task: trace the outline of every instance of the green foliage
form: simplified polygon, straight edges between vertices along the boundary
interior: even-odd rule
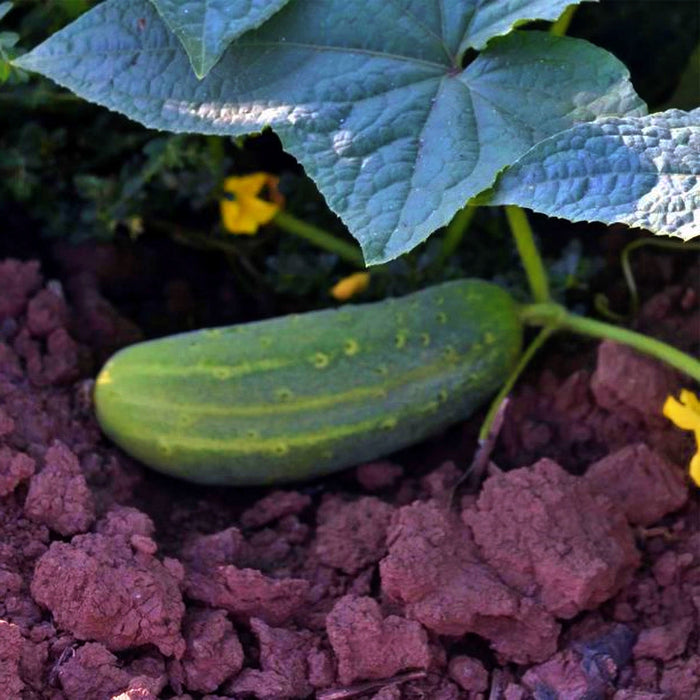
[[[8,31],[0,31],[0,85],[8,82],[19,83],[26,81],[27,77],[24,71],[18,70],[11,65],[12,60],[20,55],[17,45],[20,37],[16,32]],[[0,2],[0,22],[9,13],[13,6],[11,2]]]
[[[586,43],[535,32],[517,33],[487,41],[527,18],[557,16],[567,2],[502,2],[483,5],[453,0],[387,3],[379,13],[373,1],[324,0],[291,2],[259,28],[238,38],[207,77],[199,82],[192,73],[185,50],[146,0],[108,0],[21,59],[20,65],[48,76],[84,97],[159,129],[235,135],[273,126],[286,148],[299,159],[334,211],[340,215],[361,244],[368,263],[385,262],[411,249],[448,221],[467,200],[492,184],[499,170],[518,159],[535,143],[577,122],[591,120],[602,114],[645,114],[645,107],[633,91],[625,67],[611,55]],[[463,70],[465,50],[486,45],[481,54]]]
[[[81,219],[88,229],[102,231],[104,237],[113,234],[119,225],[124,225],[133,236],[141,233],[143,217],[162,217],[164,212],[172,213],[180,209],[190,209],[190,216],[209,206],[224,174],[224,155],[223,150],[207,148],[206,138],[181,135],[152,137],[146,142],[138,156],[125,162],[118,171],[107,175],[79,174],[75,176],[74,183],[77,193],[84,200]]]
[[[224,151],[218,141],[211,148],[207,137],[178,135],[159,136],[148,132],[109,131],[117,125],[111,115],[101,115],[82,133],[62,127],[46,128],[36,121],[28,121],[13,131],[7,142],[0,134],[0,202],[4,196],[30,206],[31,217],[41,222],[45,235],[67,239],[75,242],[89,238],[109,239],[120,229],[132,234],[139,234],[142,220],[163,221],[213,222],[218,215],[212,204],[225,170],[231,167],[231,154]]]
[[[575,126],[541,142],[502,175],[489,202],[495,204],[517,204],[549,215],[575,221],[621,222],[687,240],[700,234],[700,108],[690,112],[674,110],[642,117],[606,118]]]
[[[189,57],[193,69],[198,78],[203,78],[218,61],[231,42],[246,32],[260,26],[290,0],[151,0],[169,27],[181,41]]]

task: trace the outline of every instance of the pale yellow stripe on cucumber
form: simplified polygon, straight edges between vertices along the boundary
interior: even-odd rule
[[[343,393],[338,393],[330,395],[309,397],[305,399],[294,399],[291,393],[282,395],[283,388],[279,389],[277,402],[262,404],[251,404],[236,406],[222,406],[218,404],[194,403],[181,403],[140,397],[130,400],[128,393],[121,395],[116,399],[121,403],[161,411],[178,411],[182,413],[194,413],[202,415],[217,416],[250,417],[263,416],[285,412],[292,413],[305,410],[312,410],[322,408],[329,408],[344,402],[359,401],[369,399],[381,399],[386,397],[386,389],[374,386],[357,388]]]
[[[156,435],[147,431],[140,431],[139,442],[152,441],[165,455],[172,455],[176,449],[216,452],[226,452],[234,456],[238,454],[266,453],[283,457],[293,448],[316,448],[326,442],[352,437],[359,434],[365,434],[370,430],[381,430],[390,431],[398,428],[400,420],[397,416],[386,416],[379,419],[371,419],[348,425],[333,426],[320,431],[295,435],[282,439],[278,437],[257,439],[253,438],[238,438],[226,439],[189,436],[178,434]],[[432,413],[436,410],[433,402],[429,402],[421,409],[411,414],[412,419],[423,413]]]
[[[161,411],[178,411],[182,413],[196,413],[202,415],[245,417],[264,416],[283,412],[289,413],[333,407],[347,402],[386,398],[388,392],[397,390],[417,380],[433,378],[444,372],[445,364],[453,364],[457,368],[460,357],[453,346],[447,346],[443,351],[443,356],[439,361],[428,365],[423,365],[402,375],[398,380],[370,386],[356,387],[345,392],[303,398],[295,398],[291,395],[287,395],[276,402],[230,406],[208,403],[181,403],[141,397],[130,402],[128,393],[122,394],[116,399],[121,403]],[[377,376],[385,376],[388,372],[386,367],[380,366],[376,368]]]
[[[221,380],[239,377],[258,372],[271,371],[285,368],[293,364],[292,360],[271,359],[233,365],[211,365],[177,366],[164,366],[156,364],[128,365],[125,370],[117,366],[118,371],[137,376],[143,375],[150,376],[189,376],[208,375]],[[114,372],[115,367],[107,367],[109,371]]]

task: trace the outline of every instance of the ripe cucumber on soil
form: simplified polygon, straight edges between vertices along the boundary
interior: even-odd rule
[[[167,474],[202,484],[256,485],[308,479],[378,457],[414,443],[466,417],[498,389],[517,360],[521,350],[522,328],[514,301],[504,290],[486,281],[466,279],[448,282],[399,298],[180,334],[127,347],[108,361],[95,382],[96,415],[104,432],[127,452],[144,463]]]

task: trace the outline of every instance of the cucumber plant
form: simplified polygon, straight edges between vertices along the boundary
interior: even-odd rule
[[[666,361],[699,381],[700,362],[667,345],[625,329],[573,314],[551,300],[546,273],[521,206],[576,221],[622,222],[686,240],[700,233],[700,109],[648,115],[646,105],[635,93],[625,66],[603,49],[563,35],[572,11],[569,0],[398,0],[380,5],[372,0],[289,0],[262,5],[230,0],[230,14],[184,13],[199,5],[188,0],[106,0],[16,62],[21,68],[40,72],[81,96],[160,130],[234,136],[272,127],[358,241],[367,264],[380,264],[409,251],[442,226],[465,220],[474,205],[504,205],[531,287],[533,303],[517,306],[492,287],[471,281],[425,291],[407,299],[268,322],[230,331],[205,331],[128,349],[109,363],[98,380],[97,407],[102,424],[115,440],[150,464],[190,479],[231,483],[253,483],[310,476],[383,454],[463,416],[502,384],[494,406],[511,387],[517,372],[551,333],[561,329],[618,340]],[[525,324],[543,329],[518,360],[520,331]],[[552,32],[515,30],[526,20],[556,20]],[[435,298],[457,305],[443,324]],[[412,343],[410,360],[398,343],[404,329]],[[377,396],[366,403],[357,398],[373,386]],[[343,313],[353,320],[352,334],[343,324]],[[387,376],[374,376],[377,367],[387,367]]]

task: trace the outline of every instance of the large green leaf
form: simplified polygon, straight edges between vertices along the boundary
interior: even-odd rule
[[[489,203],[520,205],[548,215],[576,221],[601,221],[609,224],[618,222],[685,239],[700,235],[700,108],[689,112],[674,110],[642,117],[604,118],[592,123],[577,125],[538,144],[501,176]]]
[[[491,38],[509,33],[513,28],[533,19],[548,20],[556,20],[569,5],[579,5],[581,0],[467,0],[462,3],[463,20],[459,31],[461,35],[460,53],[468,48],[483,49]],[[594,2],[600,0],[584,0]]]
[[[466,201],[492,184],[498,172],[544,138],[602,114],[645,114],[645,107],[632,88],[626,68],[611,55],[581,40],[554,37],[542,32],[517,32],[496,39],[463,71],[458,50],[471,35],[464,23],[464,0],[293,0],[258,29],[238,38],[204,80],[198,81],[190,69],[185,52],[147,0],[108,0],[21,59],[21,66],[44,74],[84,97],[121,112],[149,126],[165,130],[238,135],[271,126],[314,179],[333,210],[341,216],[361,244],[368,263],[390,260],[416,246],[449,220]],[[511,8],[511,2],[481,3],[484,8]],[[475,11],[469,25],[475,25],[480,15]]]
[[[232,41],[246,32],[261,25],[290,0],[151,0],[166,23],[182,42],[196,75],[200,78],[204,77],[215,64]]]

